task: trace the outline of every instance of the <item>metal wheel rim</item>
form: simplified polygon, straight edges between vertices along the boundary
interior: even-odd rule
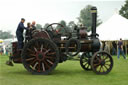
[[[93,55],[91,62],[91,64],[93,71],[97,74],[98,74],[102,75],[107,74],[112,70],[113,64],[113,60],[111,56],[111,54],[110,56],[107,52],[101,51],[97,52]]]
[[[88,56],[87,53],[83,53],[80,59],[80,64],[83,69],[88,71],[92,70],[91,65],[91,61],[89,64],[89,60],[91,60],[91,56]]]
[[[58,49],[53,47],[55,46],[56,48],[56,46],[53,42],[52,44],[47,42],[50,42],[49,40],[40,38],[38,39],[34,39],[31,41],[32,43],[31,47],[30,45],[28,45],[26,46],[22,54],[22,60],[25,68],[28,68],[26,69],[34,74],[47,74],[53,70],[57,65],[59,61],[59,57],[57,56],[59,56]],[[42,43],[46,44],[47,43],[47,45],[44,45],[40,44],[39,46],[39,42]],[[28,56],[29,53],[29,58]],[[39,56],[42,55],[41,57]],[[37,47],[34,47],[35,46]],[[38,55],[39,54],[41,55]]]

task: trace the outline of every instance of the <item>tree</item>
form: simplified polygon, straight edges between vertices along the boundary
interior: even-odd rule
[[[70,21],[67,26],[68,26],[68,29],[69,27],[71,31],[73,31],[75,26],[76,26],[75,22],[74,21]]]
[[[88,5],[80,11],[80,16],[78,18],[78,23],[80,23],[87,27],[87,31],[90,31],[92,26],[92,18],[91,11],[90,11],[92,7],[91,5]],[[99,19],[97,19],[97,26],[101,24],[103,22]]]
[[[42,27],[42,25],[38,24],[36,24],[36,28],[39,29],[43,28]]]
[[[4,31],[4,33],[1,29],[0,32],[0,39],[4,39],[13,38],[13,36],[10,31]]]
[[[62,24],[64,27],[64,29],[61,29],[61,33],[63,34],[67,32],[71,32],[71,28],[67,26],[66,21],[62,20],[61,19],[60,24]],[[58,26],[57,28],[59,28]],[[62,27],[61,26],[61,28],[62,28]]]
[[[61,28],[64,28],[59,25],[56,27],[56,29],[61,31],[58,31],[62,34],[66,33],[65,32],[65,30]],[[63,25],[66,30],[66,22],[63,20],[62,20],[58,23],[62,25]]]
[[[128,19],[128,0],[126,0],[124,6],[123,5],[119,12],[119,14]]]

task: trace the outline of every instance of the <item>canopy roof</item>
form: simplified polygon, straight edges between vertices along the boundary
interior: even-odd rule
[[[125,18],[118,14],[114,14],[113,16],[104,23],[97,27],[97,32],[99,35],[99,39],[102,40],[119,40],[121,38],[124,40],[128,40],[128,19]]]

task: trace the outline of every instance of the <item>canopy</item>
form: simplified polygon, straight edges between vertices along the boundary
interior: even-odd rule
[[[108,40],[106,41],[113,40],[119,40],[121,38],[124,40],[128,40],[128,19],[125,18],[118,14],[114,14],[113,16],[104,23],[97,27],[97,32],[99,35],[99,39],[102,40]]]

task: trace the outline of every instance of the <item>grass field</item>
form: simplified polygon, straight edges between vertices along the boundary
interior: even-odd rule
[[[27,72],[25,68],[24,68],[22,64],[15,64],[15,66],[14,67],[10,67],[6,65],[5,66],[5,61],[9,59],[8,58],[7,56],[0,56],[0,85],[128,85],[128,60],[124,60],[122,57],[118,60],[116,56],[113,56],[114,60],[114,66],[111,72],[107,75],[97,75],[93,72],[92,71],[88,71],[88,72],[83,70],[80,66],[79,61],[67,61],[58,65],[56,69],[51,73],[53,74],[47,75],[32,75],[31,73]]]

